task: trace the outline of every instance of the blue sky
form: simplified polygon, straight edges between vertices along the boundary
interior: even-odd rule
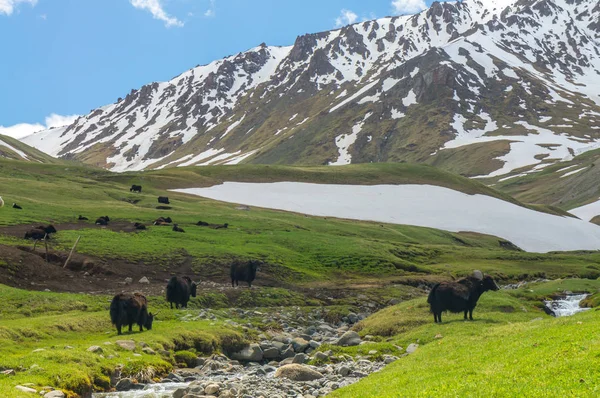
[[[110,103],[149,82],[168,80],[190,68],[254,47],[263,42],[272,45],[291,45],[298,35],[328,30],[340,25],[383,16],[416,12],[430,4],[431,0],[308,0],[299,1],[278,0],[0,0],[0,134],[19,136],[50,126],[58,126],[70,121],[70,115],[86,114],[92,109]]]

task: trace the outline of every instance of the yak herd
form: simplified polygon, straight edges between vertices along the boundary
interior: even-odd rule
[[[463,312],[465,320],[473,320],[473,311],[481,295],[488,290],[497,291],[499,288],[491,276],[475,271],[472,275],[455,281],[438,283],[432,287],[427,299],[435,323],[442,323],[442,312],[449,311],[455,313]],[[145,296],[140,293],[122,293],[114,296],[110,306],[110,316],[112,323],[116,326],[118,334],[122,335],[122,328],[127,325],[130,333],[134,324],[138,325],[141,332],[144,328],[151,330],[153,321],[156,315],[148,311],[148,302]],[[191,298],[197,296],[197,285],[188,277],[173,276],[168,282],[166,289],[166,299],[172,310],[174,304],[176,309],[186,308]],[[230,268],[230,275],[232,287],[239,286],[240,281],[245,282],[251,287],[261,262],[256,260],[243,261],[235,261]],[[25,234],[25,239],[43,240],[48,239],[50,235],[58,231],[53,225],[36,227]],[[169,217],[159,217],[153,224],[157,226],[169,225],[174,221]],[[110,222],[110,217],[101,215],[94,224],[105,226]],[[197,226],[207,226],[217,229],[227,228],[229,224],[215,225],[200,221]],[[138,185],[132,185],[130,192],[141,193],[143,188]],[[157,201],[161,204],[170,204],[168,197],[159,197]],[[138,230],[143,230],[147,227],[140,223],[135,223],[134,227]],[[174,223],[173,232],[186,232]],[[22,209],[19,205],[13,204],[13,208]],[[78,220],[89,220],[80,215]]]
[[[122,335],[122,328],[127,325],[129,332],[132,332],[133,325],[137,324],[141,333],[144,329],[151,330],[153,321],[158,313],[154,314],[148,311],[148,302],[145,296],[140,293],[122,293],[114,296],[110,306],[110,315],[111,321],[116,327],[118,335]],[[167,283],[166,292],[166,299],[172,310],[174,304],[176,309],[183,308],[187,308],[188,302],[197,295],[197,284],[188,277],[173,276]],[[247,262],[236,262],[231,265],[230,273],[233,287],[235,282],[238,286],[240,281],[247,282],[250,288],[256,276],[257,268],[261,262],[255,260],[251,260]]]

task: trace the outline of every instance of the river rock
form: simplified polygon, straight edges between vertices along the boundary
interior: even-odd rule
[[[0,374],[8,376],[15,376],[16,374],[15,370],[13,369],[7,369],[9,370],[5,370],[1,372],[0,373]]]
[[[308,341],[301,337],[297,337],[293,339],[292,340],[291,344],[295,352],[300,353],[305,351],[309,346],[310,345]]]
[[[133,282],[133,278],[129,277],[125,278],[125,284],[128,285],[132,284]]]
[[[324,377],[322,374],[314,370],[307,366],[298,364],[292,364],[288,365],[285,365],[278,369],[275,374],[275,378],[286,378],[293,381],[311,381],[320,379]]]
[[[411,354],[415,352],[418,349],[419,345],[420,344],[418,344],[413,343],[409,345],[406,350],[406,353]]]
[[[342,346],[355,346],[360,345],[361,341],[361,339],[358,333],[353,331],[348,331],[343,334],[338,340],[335,344],[335,345]]]
[[[241,361],[246,362],[260,362],[263,358],[263,352],[259,344],[251,344],[242,350],[236,353],[231,356],[232,359]]]
[[[263,357],[266,359],[274,359],[280,356],[280,350],[275,347],[270,347],[272,348],[268,348],[263,351]]]
[[[309,360],[309,356],[303,353],[299,353],[295,355],[292,361],[292,363],[297,364],[304,364],[308,362]]]
[[[57,390],[54,390],[45,394],[43,397],[46,398],[65,398],[65,394],[61,391]]]
[[[216,395],[218,394],[220,390],[220,386],[217,384],[213,383],[206,386],[204,390],[204,393],[208,395]]]
[[[115,343],[116,345],[125,350],[132,351],[133,351],[136,349],[136,345],[135,341],[131,340],[117,340]]]
[[[20,391],[26,393],[38,394],[36,390],[32,388],[19,385],[18,384],[15,388]]]
[[[139,281],[140,284],[149,284],[150,282],[148,278],[146,277],[142,277]]]
[[[98,346],[90,346],[87,350],[88,352],[97,353],[102,353],[103,351],[102,347]]]
[[[156,355],[156,353],[152,348],[148,347],[145,347],[141,350],[145,353],[149,355]]]
[[[323,352],[316,352],[314,356],[315,359],[321,361],[325,361],[329,359],[329,356]]]
[[[118,391],[128,391],[133,389],[134,388],[134,384],[132,380],[128,378],[126,378],[119,380],[119,381],[114,388]]]
[[[291,346],[290,346],[282,352],[281,353],[281,358],[285,359],[292,358],[295,356],[295,352]]]

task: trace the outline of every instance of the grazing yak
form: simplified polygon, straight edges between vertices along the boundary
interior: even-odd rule
[[[81,215],[79,215],[78,220],[81,221],[85,221],[89,220],[88,218]]]
[[[143,224],[137,222],[135,223],[134,224],[134,228],[137,230],[146,230],[146,226]]]
[[[42,240],[46,238],[50,239],[50,234],[57,232],[56,228],[52,225],[45,226],[47,227],[42,226],[38,226],[37,228],[32,229],[25,233],[24,239]]]
[[[227,229],[229,225],[226,222],[225,224],[220,225],[216,225],[212,228],[217,229]]]
[[[173,229],[171,229],[175,232],[185,233],[183,232],[185,232],[182,228],[178,227],[178,224],[174,224]]]
[[[107,226],[110,219],[108,216],[102,216],[98,218],[95,223],[96,225]]]
[[[445,311],[450,311],[454,313],[464,312],[464,319],[467,320],[467,312],[470,320],[473,320],[472,313],[481,295],[485,292],[490,290],[495,291],[500,290],[491,276],[485,276],[479,271],[475,271],[472,275],[454,282],[443,282],[435,285],[429,294],[427,301],[434,316],[434,323],[442,323],[441,313]]]
[[[154,221],[153,224],[157,226],[166,226],[171,224],[172,223],[172,219],[169,217],[160,217]]]
[[[171,310],[173,307],[174,302],[177,310],[181,304],[181,308],[187,308],[187,304],[190,300],[190,297],[196,297],[197,289],[197,285],[188,277],[181,277],[173,276],[168,282],[166,290],[166,299],[170,304]]]
[[[232,287],[239,286],[240,281],[248,283],[249,287],[252,287],[252,283],[256,277],[256,273],[259,266],[261,262],[257,260],[251,260],[243,262],[237,261],[231,265],[230,272]]]
[[[141,333],[145,327],[148,331],[152,329],[152,325],[155,315],[148,313],[148,306],[146,297],[139,293],[130,294],[124,293],[115,295],[110,306],[110,315],[112,323],[117,329],[118,335],[122,335],[122,327],[129,326],[129,332],[132,332],[133,324],[138,324]]]
[[[170,204],[168,197],[164,197],[160,196],[159,198],[158,196],[158,203],[161,204],[168,204],[166,205]]]
[[[18,210],[22,209],[22,207],[15,203],[13,203],[12,208],[15,209],[20,209]]]
[[[142,186],[138,185],[132,185],[130,189],[130,192],[137,193],[141,193],[142,191]]]

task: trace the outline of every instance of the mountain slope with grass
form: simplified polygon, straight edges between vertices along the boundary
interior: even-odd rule
[[[0,158],[15,160],[38,162],[39,163],[63,163],[63,162],[36,149],[27,145],[20,141],[11,137],[0,135]]]
[[[265,45],[187,71],[167,82],[149,84],[76,120],[72,125],[35,134],[22,141],[52,155],[81,161],[115,171],[154,169],[165,167],[248,163],[334,165],[357,163],[408,161],[433,164],[466,176],[499,176],[523,167],[544,167],[600,146],[600,98],[599,94],[600,56],[597,49],[600,38],[600,9],[594,0],[508,0],[472,1],[437,3],[417,15],[378,19],[348,26],[341,29],[298,37],[291,47],[273,47]]]

